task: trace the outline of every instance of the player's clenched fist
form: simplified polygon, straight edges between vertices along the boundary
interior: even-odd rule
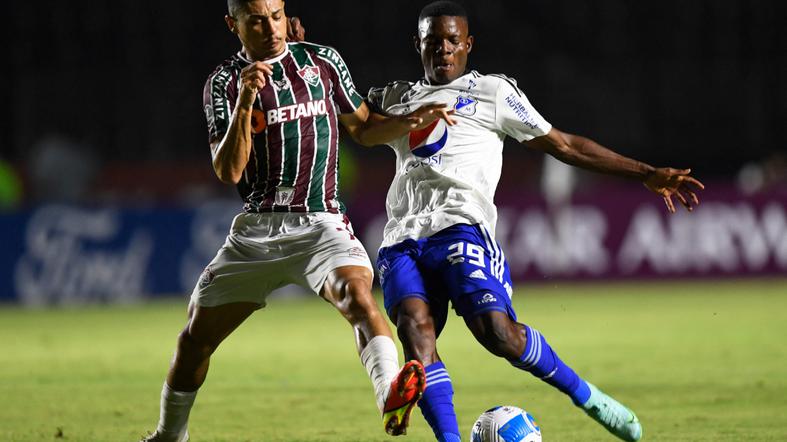
[[[241,88],[239,96],[239,106],[250,108],[254,102],[257,92],[263,88],[267,84],[266,76],[271,76],[273,72],[271,65],[261,62],[254,62],[241,70]]]

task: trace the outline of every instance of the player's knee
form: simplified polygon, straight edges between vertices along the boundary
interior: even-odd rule
[[[359,320],[372,316],[381,315],[371,293],[371,282],[361,277],[348,279],[343,285],[343,292],[342,301],[339,306],[341,312],[350,318]]]
[[[410,343],[417,347],[421,347],[423,341],[435,341],[435,332],[434,321],[427,310],[418,309],[414,310],[399,310],[396,318],[397,322],[396,327],[398,336],[402,342]]]
[[[421,310],[399,310],[397,316],[397,330],[401,330],[401,334],[421,335],[428,334],[434,334],[434,327],[433,320],[427,311]]]
[[[187,327],[180,334],[178,340],[178,352],[183,355],[194,358],[205,358],[210,356],[217,348],[218,344],[205,339],[200,339],[191,333]]]
[[[435,347],[435,342],[436,338],[435,333],[434,322],[428,312],[419,310],[413,311],[406,311],[400,310],[396,316],[396,332],[405,349],[405,353],[413,356],[425,363],[436,360]]]

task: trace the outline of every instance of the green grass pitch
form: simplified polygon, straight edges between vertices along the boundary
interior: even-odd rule
[[[522,285],[514,300],[521,320],[540,329],[563,359],[583,376],[634,408],[644,425],[644,441],[785,441],[787,432],[787,280],[774,281],[665,283]],[[0,308],[0,441],[134,441],[156,425],[159,393],[178,331],[184,322],[184,303],[167,302],[142,305],[44,310]],[[214,355],[208,380],[199,395],[189,424],[193,441],[373,441],[394,440],[384,435],[368,379],[353,349],[351,330],[329,305],[317,299],[273,299],[268,308],[252,316]],[[484,352],[457,317],[451,317],[438,347],[453,376],[456,407],[465,441],[473,421],[484,409],[501,403],[524,407],[538,419],[546,442],[615,440],[550,387]],[[429,441],[431,433],[416,409],[406,441]]]

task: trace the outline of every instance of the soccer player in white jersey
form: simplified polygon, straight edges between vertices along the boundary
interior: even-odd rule
[[[398,119],[370,118],[369,108],[355,90],[349,70],[335,49],[307,42],[287,43],[287,21],[282,0],[228,0],[227,26],[242,42],[242,50],[218,66],[208,79],[203,96],[215,172],[221,181],[236,185],[244,203],[244,212],[236,216],[226,241],[202,275],[191,296],[188,323],[179,336],[177,349],[161,394],[160,420],[156,432],[143,440],[150,442],[187,441],[187,420],[198,390],[205,380],[211,356],[221,342],[254,311],[265,306],[269,292],[292,282],[323,296],[351,324],[362,363],[370,376],[386,432],[392,435],[405,434],[410,412],[424,389],[423,365],[413,360],[400,369],[392,333],[371,294],[372,266],[362,245],[354,235],[338,193],[338,124],[342,124],[350,135],[361,144],[374,145],[393,139],[446,114],[439,105],[422,108]]]
[[[421,361],[426,368],[427,387],[419,404],[438,441],[459,442],[460,435],[452,402],[453,392],[450,377],[436,350],[436,341],[445,323],[450,302],[476,338],[489,352],[510,362],[515,368],[527,371],[567,394],[576,405],[616,436],[627,441],[640,440],[643,429],[633,412],[583,379],[561,360],[540,332],[518,321],[511,303],[512,285],[506,260],[494,234],[497,217],[494,195],[501,171],[503,140],[510,136],[530,148],[545,152],[564,162],[582,168],[637,180],[663,198],[670,212],[674,212],[673,196],[689,210],[700,201],[688,183],[700,190],[703,185],[689,175],[690,171],[654,167],[619,155],[589,139],[557,130],[535,110],[514,80],[502,75],[485,75],[465,69],[473,43],[465,10],[454,2],[442,1],[427,5],[420,14],[415,41],[426,77],[416,83],[398,82],[370,91],[367,101],[374,112],[391,116],[404,115],[426,104],[443,103],[454,109],[453,126],[441,120],[388,144],[397,152],[396,172],[387,197],[388,218],[377,265],[384,292],[385,307],[396,328],[407,358]]]

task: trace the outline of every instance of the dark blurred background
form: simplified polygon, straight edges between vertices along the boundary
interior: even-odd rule
[[[483,73],[505,73],[517,79],[536,107],[559,128],[591,137],[621,152],[660,165],[691,166],[701,178],[729,177],[751,161],[766,161],[787,149],[783,136],[787,112],[787,2],[730,0],[641,0],[548,0],[466,2],[476,43],[470,65]],[[69,196],[85,199],[141,198],[170,200],[189,197],[196,183],[214,192],[201,99],[202,84],[213,68],[240,47],[223,22],[226,2],[90,1],[45,1],[8,3],[5,8],[11,18],[1,30],[4,43],[1,149],[1,158],[12,165],[23,180],[23,201],[46,198],[57,176],[76,174],[80,179]],[[286,7],[288,14],[302,17],[308,39],[340,49],[361,92],[395,79],[418,79],[422,74],[411,40],[423,1],[348,1],[314,2],[290,0]],[[391,159],[384,153],[355,150],[352,154],[385,168]],[[507,149],[507,164],[517,157],[531,158],[520,149]],[[143,170],[151,179],[143,183],[137,170]]]

